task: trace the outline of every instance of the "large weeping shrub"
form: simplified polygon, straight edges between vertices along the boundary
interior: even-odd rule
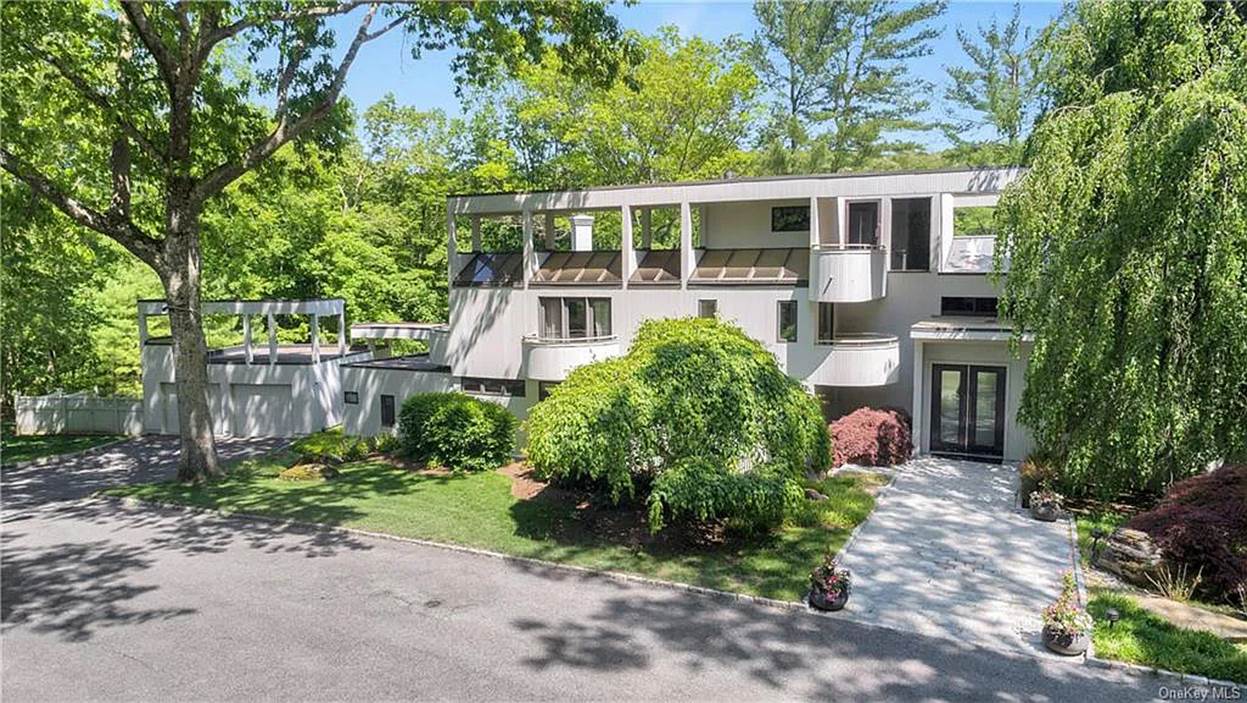
[[[551,478],[596,481],[608,486],[613,498],[636,497],[638,489],[661,485],[665,506],[706,505],[704,500],[685,503],[682,494],[696,483],[663,477],[683,460],[697,460],[696,473],[704,477],[711,466],[720,478],[752,473],[754,482],[764,467],[767,476],[780,482],[779,496],[807,469],[821,470],[830,463],[829,441],[817,400],[780,369],[773,355],[736,326],[712,319],[653,320],[643,324],[626,356],[581,367],[529,414],[529,461],[540,472]],[[676,508],[675,513],[701,519],[739,517],[741,522],[756,526],[758,514],[775,515],[758,500],[732,497],[758,493],[731,490],[726,500],[714,500],[714,510]],[[661,519],[650,523],[653,530],[663,525]]]
[[[1204,469],[1212,460],[1242,458],[1247,448],[1247,182],[1247,32],[1233,12],[1207,14],[1201,2],[1111,3],[1082,2],[1051,41],[1055,108],[1041,121],[1028,145],[1029,171],[1001,197],[997,265],[1009,264],[1000,308],[1016,323],[1017,334],[1034,335],[1020,415],[1042,447],[1064,458],[1064,480],[1068,491],[1109,495],[1123,491],[1158,490],[1166,484]]]

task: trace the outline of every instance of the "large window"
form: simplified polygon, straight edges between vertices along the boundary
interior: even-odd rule
[[[573,339],[593,337],[606,337],[612,335],[611,302],[609,298],[576,298],[540,297],[540,315],[539,326],[542,337],[549,339]]]
[[[807,204],[800,206],[779,206],[771,208],[771,230],[776,233],[785,232],[808,232],[810,228],[810,208]]]
[[[912,199],[893,199],[892,204],[891,247],[891,269],[903,271],[929,271],[930,248],[931,198],[914,198]]]
[[[777,335],[778,341],[791,343],[797,341],[798,332],[797,315],[797,301],[791,300],[782,300],[777,303]]]
[[[991,297],[952,297],[946,296],[941,298],[941,315],[954,316],[997,317],[997,298]]]
[[[831,343],[834,339],[834,304],[826,302],[820,302],[818,305],[818,314],[817,339],[819,343]]]
[[[716,317],[718,312],[717,299],[700,299],[698,302],[698,316],[701,318],[712,318]]]
[[[847,240],[848,244],[869,245],[873,246],[878,244],[879,216],[879,203],[875,201],[866,201],[862,202],[849,202],[848,207],[848,236]]]

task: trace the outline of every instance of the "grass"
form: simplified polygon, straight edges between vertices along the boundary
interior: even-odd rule
[[[104,444],[119,439],[117,435],[29,435],[17,436],[13,434],[13,425],[6,423],[0,431],[0,463],[6,466],[34,459],[80,451]]]
[[[1181,628],[1146,610],[1128,595],[1109,589],[1093,589],[1088,609],[1097,622],[1092,638],[1096,656],[1213,678],[1247,683],[1247,645],[1231,643],[1211,633]],[[1110,627],[1105,612],[1110,608],[1117,609],[1121,619]]]
[[[805,593],[809,573],[827,550],[840,550],[853,528],[869,515],[875,502],[871,492],[887,479],[878,474],[842,475],[807,484],[828,496],[828,501],[812,502],[788,524],[768,535],[730,540],[718,545],[691,545],[662,542],[639,544],[595,530],[576,529],[581,518],[573,502],[541,499],[521,500],[511,494],[511,479],[497,472],[438,475],[406,471],[375,459],[343,465],[340,477],[331,481],[291,482],[275,478],[285,465],[278,458],[242,464],[223,480],[200,487],[173,482],[121,487],[107,491],[112,494],[341,526],[482,548],[510,554],[598,569],[629,572],[671,581],[794,601]]]
[[[1094,540],[1091,533],[1097,528],[1103,530],[1106,535],[1111,534],[1113,530],[1125,523],[1130,518],[1126,513],[1105,509],[1107,510],[1095,510],[1075,515],[1075,525],[1077,533],[1077,541],[1082,565],[1090,565],[1091,553]]]

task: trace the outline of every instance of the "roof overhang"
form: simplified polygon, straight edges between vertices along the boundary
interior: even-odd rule
[[[919,341],[1007,342],[1014,337],[1014,329],[1009,323],[993,318],[935,317],[915,323],[910,329],[910,338]],[[1024,343],[1033,342],[1033,334],[1023,334],[1020,340]]]
[[[350,327],[350,334],[353,339],[406,339],[430,341],[436,335],[446,335],[449,331],[449,326],[443,323],[393,322],[387,323],[373,322],[356,324]]]
[[[345,303],[342,298],[329,299],[285,300],[224,300],[202,301],[201,312],[205,315],[254,315],[277,314],[297,314],[327,316],[343,314]],[[163,315],[168,314],[168,303],[164,300],[139,300],[138,305],[139,312],[146,316]]]
[[[712,181],[616,186],[578,190],[465,195],[449,196],[448,203],[449,212],[460,215],[498,215],[517,214],[524,211],[561,212],[577,212],[618,208],[625,205],[637,207],[670,207],[683,202],[700,203],[753,201],[791,201],[815,197],[839,197],[860,198],[881,197],[904,193],[950,193],[968,196],[996,194],[1023,172],[1020,167],[983,167],[979,168],[900,172],[832,174],[747,178]]]

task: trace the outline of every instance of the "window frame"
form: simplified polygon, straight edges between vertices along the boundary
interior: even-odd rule
[[[888,266],[889,271],[906,272],[931,272],[932,228],[935,219],[936,202],[934,196],[916,196],[891,198],[890,243],[889,247]],[[927,226],[925,235],[926,247],[926,256],[921,261],[921,267],[915,267],[908,258],[909,240],[905,242],[905,249],[898,249],[897,242],[897,225],[896,206],[898,202],[918,202],[925,201],[927,208]],[[902,268],[895,266],[895,259],[898,251],[904,251],[906,255],[906,267]]]
[[[460,390],[466,394],[499,397],[526,397],[525,381],[517,379],[506,379],[483,377],[459,377]]]
[[[704,298],[698,300],[697,317],[704,319],[713,319],[718,317],[718,298]],[[709,316],[705,313],[707,305],[711,308]]]
[[[358,405],[360,402],[359,391],[347,390],[343,392],[343,402],[347,405]]]
[[[998,298],[990,296],[940,296],[940,316],[949,316],[994,318],[998,317]],[[950,310],[950,301],[970,301],[969,310]]]
[[[394,395],[388,394],[382,394],[379,396],[380,410],[380,423],[382,428],[393,428],[396,424],[396,399]]]
[[[835,316],[834,303],[826,302],[819,302],[818,306],[816,324],[816,343],[824,345],[833,344],[835,340]],[[824,310],[827,310],[828,321],[830,329],[824,329]]]
[[[791,299],[777,300],[776,337],[777,343],[796,343],[799,339],[799,329],[797,301]],[[787,339],[784,335],[784,313],[785,309],[791,310],[791,317],[792,339]]]
[[[844,241],[846,245],[866,245],[866,242],[855,242],[851,240],[853,232],[851,227],[852,223],[851,215],[854,206],[871,205],[875,210],[875,222],[873,240],[869,246],[878,248],[881,244],[883,213],[883,203],[881,199],[875,198],[845,200],[845,217],[844,221],[845,231]]]
[[[811,218],[810,205],[779,205],[771,206],[770,212],[771,220],[771,234],[800,233],[809,233],[811,225]],[[796,211],[803,211],[803,215],[798,215]]]
[[[606,338],[613,336],[613,298],[602,296],[539,296],[538,301],[538,337],[542,339],[565,341]],[[584,310],[584,334],[579,336],[571,336],[571,312],[569,304],[582,303]],[[549,334],[549,306],[555,303],[559,314],[557,335]],[[596,334],[601,320],[600,307],[604,304],[606,310],[605,321],[605,334]]]

